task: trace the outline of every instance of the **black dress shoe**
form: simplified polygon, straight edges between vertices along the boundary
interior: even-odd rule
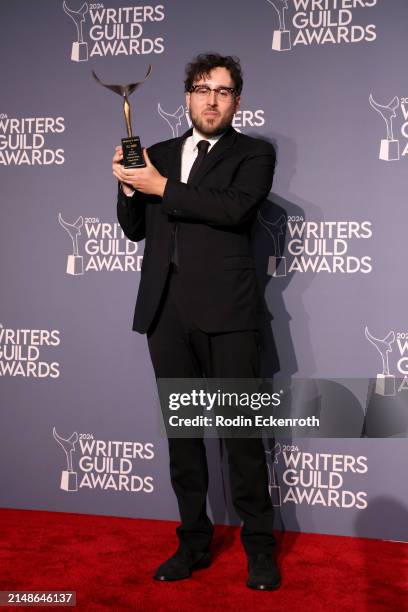
[[[211,557],[210,552],[205,552],[181,551],[179,550],[159,567],[153,577],[155,580],[162,581],[173,581],[185,579],[190,577],[193,570],[202,569],[209,567],[211,563]]]
[[[249,570],[247,585],[250,588],[260,590],[273,590],[279,588],[280,584],[280,576],[279,571],[272,557],[272,556],[262,553],[256,555],[248,556],[248,572]]]

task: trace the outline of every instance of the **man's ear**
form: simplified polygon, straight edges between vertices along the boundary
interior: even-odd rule
[[[186,97],[185,95],[186,102],[186,106],[189,111],[190,108],[190,96],[191,96],[190,92],[186,92]]]
[[[238,96],[235,97],[235,111],[237,111],[239,109],[240,105],[241,98],[239,94]]]

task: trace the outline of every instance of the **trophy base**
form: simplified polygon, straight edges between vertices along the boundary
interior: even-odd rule
[[[286,277],[287,273],[286,262],[286,257],[280,257],[270,256],[268,260],[268,264],[267,275],[275,277]]]
[[[71,472],[67,470],[63,470],[61,476],[61,481],[60,488],[66,491],[76,491],[78,490],[77,483],[77,473],[75,472]]]
[[[81,256],[69,255],[67,261],[67,266],[66,270],[67,274],[74,275],[81,275],[84,273],[83,266],[83,257]]]
[[[396,161],[400,159],[399,144],[399,140],[394,140],[382,139],[380,147],[379,159],[387,161]]]
[[[291,50],[291,38],[289,30],[275,30],[273,34],[272,49],[278,51],[286,51]]]
[[[72,47],[71,56],[71,60],[79,62],[80,61],[87,61],[88,59],[88,44],[85,42],[73,42]]]
[[[395,375],[377,374],[376,384],[375,389],[375,393],[379,395],[386,396],[393,396],[396,394],[395,379]]]
[[[280,486],[274,485],[269,485],[269,493],[271,498],[272,504],[275,507],[279,507],[282,505],[281,501],[281,497]]]
[[[146,166],[143,155],[139,136],[133,136],[126,138],[122,139],[123,162],[124,168],[142,168]]]

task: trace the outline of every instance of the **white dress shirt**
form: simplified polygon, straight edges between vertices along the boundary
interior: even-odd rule
[[[198,154],[197,144],[202,140],[206,140],[210,143],[207,151],[207,155],[213,146],[219,139],[221,135],[210,138],[203,137],[194,127],[193,132],[185,141],[183,146],[181,164],[181,176],[180,178],[181,182],[186,183],[193,164]]]

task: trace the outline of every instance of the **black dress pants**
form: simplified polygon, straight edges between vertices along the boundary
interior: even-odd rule
[[[167,287],[158,313],[148,334],[148,345],[156,378],[199,378],[204,375],[209,378],[253,378],[259,376],[259,357],[258,334],[253,330],[214,334],[208,334],[196,328],[190,314],[183,305],[183,273],[172,271],[169,276]],[[232,499],[236,511],[242,522],[241,539],[247,554],[270,553],[275,543],[273,532],[273,508],[269,494],[267,469],[263,441],[259,438],[224,438],[228,459]],[[178,501],[181,523],[177,530],[181,548],[197,551],[208,550],[212,537],[213,527],[206,510],[206,502],[208,486],[208,466],[203,438],[169,438],[170,474],[172,486]]]

